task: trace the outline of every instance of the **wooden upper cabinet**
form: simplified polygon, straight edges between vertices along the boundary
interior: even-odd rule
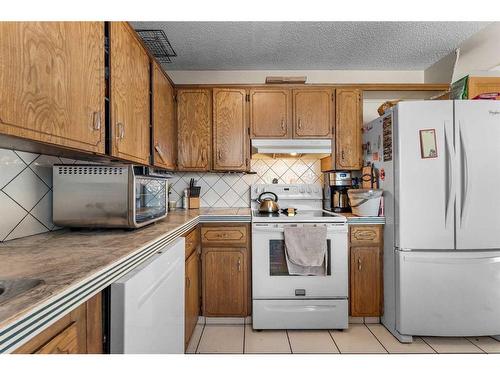
[[[103,22],[1,22],[0,27],[0,132],[6,134],[99,154],[105,154],[105,119],[104,24]]]
[[[210,158],[211,154],[211,128],[212,120],[211,89],[181,89],[177,91],[177,118],[178,140],[178,170],[185,170],[205,171],[210,170],[211,164]]]
[[[362,114],[361,91],[357,89],[336,89],[336,124],[335,122],[336,131],[334,144],[335,154],[335,161],[336,169],[341,170],[358,170],[362,168],[362,136],[361,132],[362,122]]]
[[[250,90],[250,130],[251,138],[291,138],[291,107],[292,109],[291,92],[289,89],[273,89],[261,88]]]
[[[171,84],[157,63],[153,63],[152,91],[153,107],[153,162],[155,166],[173,170],[176,166],[177,152],[177,134],[175,120],[175,111],[174,90]]]
[[[110,81],[111,93],[110,97],[111,107],[111,152],[112,156],[142,164],[149,164],[150,154],[150,62],[148,54],[139,40],[137,35],[127,22],[111,22],[110,33]]]
[[[246,171],[249,167],[249,147],[247,117],[246,94],[246,90],[242,89],[213,89],[213,169],[221,171]]]
[[[332,138],[334,115],[334,103],[333,90],[329,89],[298,89],[293,91],[293,138]]]

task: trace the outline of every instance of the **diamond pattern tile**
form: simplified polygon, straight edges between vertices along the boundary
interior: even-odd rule
[[[2,190],[29,212],[50,189],[30,168],[25,168],[16,178],[3,188]]]
[[[52,223],[52,168],[53,164],[67,163],[72,164],[78,161],[70,159],[63,159],[51,156],[19,151],[0,149],[0,212],[2,213],[0,221],[0,242],[17,238],[59,229]]]
[[[320,183],[322,178],[319,159],[307,158],[287,158],[279,159],[267,158],[265,159],[251,159],[252,170],[257,174],[221,173],[175,173],[170,180],[172,187],[172,192],[168,200],[177,200],[177,207],[182,207],[182,200],[183,190],[188,187],[190,178],[198,179],[198,184],[201,188],[201,207],[250,207],[250,195],[249,191],[250,185],[258,183],[272,183],[273,178],[278,178],[279,183],[315,183]]]

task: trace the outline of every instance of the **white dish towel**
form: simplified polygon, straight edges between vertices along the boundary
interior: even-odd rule
[[[326,275],[327,269],[327,228],[324,226],[313,227],[315,226],[303,226],[299,227],[284,227],[285,249],[285,254],[289,275],[299,275],[306,276],[310,275],[317,276],[322,276]]]

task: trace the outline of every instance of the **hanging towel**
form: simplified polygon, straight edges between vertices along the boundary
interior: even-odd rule
[[[307,275],[322,276],[326,275],[327,255],[327,228],[323,226],[316,227],[310,226],[304,226],[300,227],[284,227],[285,247],[285,255],[288,268],[289,275]]]

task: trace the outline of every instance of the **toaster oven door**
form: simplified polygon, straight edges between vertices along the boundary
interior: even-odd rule
[[[135,226],[142,226],[166,216],[167,212],[167,180],[168,179],[144,176],[136,176],[135,179],[134,210],[134,216]]]

